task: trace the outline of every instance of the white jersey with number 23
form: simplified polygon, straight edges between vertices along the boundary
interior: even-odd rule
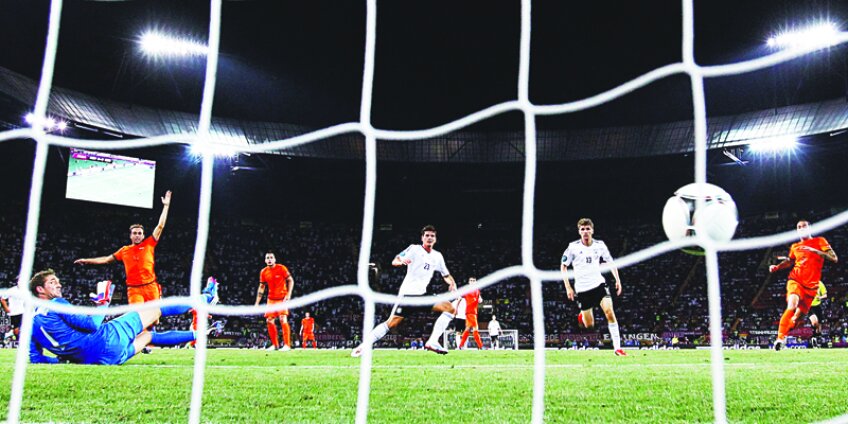
[[[448,276],[449,272],[446,267],[442,254],[434,249],[428,252],[424,249],[422,245],[411,245],[397,256],[402,260],[408,259],[412,261],[407,266],[407,272],[399,291],[399,295],[421,295],[426,294],[427,287],[432,279],[435,271],[438,271],[444,277]]]

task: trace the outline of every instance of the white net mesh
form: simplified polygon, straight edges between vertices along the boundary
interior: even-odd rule
[[[582,100],[556,105],[535,105],[529,99],[529,80],[531,25],[531,0],[521,0],[520,65],[516,100],[495,105],[452,122],[434,128],[412,131],[390,131],[374,128],[370,122],[375,53],[377,0],[367,0],[365,60],[359,122],[341,124],[289,139],[242,147],[241,152],[267,152],[291,147],[345,133],[358,132],[365,136],[366,179],[363,222],[357,284],[330,288],[301,297],[275,308],[244,306],[209,306],[199,300],[209,224],[214,156],[203,156],[197,235],[191,277],[191,298],[174,298],[141,305],[112,308],[110,314],[177,304],[190,303],[200,314],[189,422],[200,422],[206,358],[205,314],[234,315],[257,314],[284,307],[295,308],[336,296],[357,295],[364,300],[363,334],[368,331],[374,321],[376,303],[395,303],[397,297],[372,291],[368,283],[368,267],[372,240],[376,181],[377,139],[394,140],[423,139],[445,134],[504,112],[521,111],[525,119],[525,170],[522,229],[522,265],[502,269],[479,280],[478,287],[483,288],[510,277],[524,276],[530,280],[534,347],[533,423],[542,423],[544,414],[545,362],[542,287],[544,281],[561,281],[560,270],[539,270],[532,261],[534,202],[536,167],[536,116],[574,112],[600,105],[664,77],[684,72],[690,77],[693,97],[695,131],[694,182],[706,182],[707,125],[703,82],[705,78],[745,73],[775,65],[811,52],[814,48],[786,50],[753,60],[718,66],[698,66],[694,56],[694,21],[692,0],[683,1],[683,61],[656,69],[613,89]],[[212,0],[205,84],[197,133],[178,137],[171,135],[135,140],[102,142],[67,138],[47,134],[39,127],[0,132],[0,141],[31,138],[37,141],[19,281],[26,305],[17,356],[7,420],[16,424],[20,418],[32,328],[33,307],[47,303],[29,295],[25,288],[32,273],[48,147],[52,145],[107,150],[180,143],[208,143],[217,66],[222,0]],[[706,253],[711,347],[714,419],[718,422],[727,422],[726,410],[717,252],[747,250],[788,243],[796,238],[794,231],[769,236],[737,240],[727,243],[718,243],[702,237],[684,242],[664,242],[619,259],[616,264],[622,268],[693,243],[703,247]],[[52,85],[63,1],[52,0],[45,56],[34,110],[35,122],[44,122]],[[363,423],[367,421],[372,365],[372,350],[367,346],[361,360],[356,422]],[[848,222],[848,210],[817,223],[818,231],[826,231]],[[103,314],[93,308],[52,306],[55,311],[91,314]],[[449,293],[403,304],[431,304],[437,300],[449,300]],[[833,44],[848,42],[848,34],[842,32]],[[847,414],[830,422],[848,422]]]

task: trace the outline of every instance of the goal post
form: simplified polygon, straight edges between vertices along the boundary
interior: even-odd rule
[[[498,345],[497,349],[502,350],[518,350],[518,329],[502,329],[498,337]],[[462,330],[458,331],[449,330],[444,333],[442,343],[443,347],[450,349],[458,349],[458,345],[461,340]],[[479,330],[484,349],[492,349],[493,345],[491,337],[488,330]],[[469,335],[465,345],[466,349],[479,349],[473,335]]]

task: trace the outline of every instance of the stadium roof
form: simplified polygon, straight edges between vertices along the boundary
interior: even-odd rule
[[[587,129],[539,131],[538,136],[538,159],[543,160],[606,159],[684,153],[692,151],[694,141],[692,120],[667,123]],[[196,130],[198,116],[190,113],[139,106],[98,98],[70,90],[54,88],[48,113],[72,121],[74,126],[121,136],[148,137],[171,134],[190,134]],[[786,135],[801,137],[833,132],[848,128],[848,103],[841,99],[783,107],[708,119],[710,148],[728,147],[748,144],[752,141]],[[524,133],[519,131],[458,131],[448,135],[424,140],[387,142],[380,145],[379,154],[382,160],[435,162],[500,162],[523,161]],[[289,138],[316,130],[308,127],[277,123],[215,118],[210,132],[217,142],[235,145],[254,144]],[[333,137],[329,142],[315,142],[274,152],[290,156],[347,159],[362,159],[364,150],[361,135],[350,134]],[[33,104],[37,89],[35,81],[0,67],[0,93],[22,104]]]

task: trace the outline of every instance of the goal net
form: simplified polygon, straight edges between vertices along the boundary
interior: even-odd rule
[[[493,340],[488,330],[480,330],[479,332],[484,349],[511,350],[518,350],[519,346],[518,330],[514,329],[503,329],[497,337],[497,345],[493,344]],[[462,330],[458,331],[447,331],[443,336],[443,345],[449,349],[458,349],[461,341]],[[468,349],[479,349],[472,334],[469,334],[464,347]]]
[[[544,282],[561,284],[562,276],[558,269],[539,269],[533,259],[534,213],[537,169],[536,118],[543,115],[570,113],[598,106],[666,77],[682,74],[690,79],[694,110],[694,129],[693,182],[707,182],[706,157],[708,143],[704,79],[750,72],[781,63],[811,52],[816,46],[786,50],[744,62],[712,66],[700,66],[695,59],[694,36],[694,0],[683,0],[682,31],[682,61],[655,69],[608,91],[583,99],[561,104],[541,105],[532,103],[530,98],[531,0],[521,0],[519,71],[515,84],[517,96],[512,100],[485,108],[455,121],[433,128],[405,131],[382,130],[373,126],[371,115],[376,50],[377,0],[366,0],[366,31],[360,115],[357,121],[333,126],[288,139],[238,147],[242,153],[272,152],[348,133],[364,135],[366,168],[363,217],[356,284],[330,288],[297,298],[278,307],[298,308],[327,298],[354,295],[362,298],[364,305],[362,334],[368,333],[375,321],[375,305],[396,303],[397,296],[373,291],[368,282],[376,193],[377,140],[415,140],[440,136],[503,113],[518,112],[524,116],[524,136],[525,175],[523,187],[521,236],[522,264],[499,270],[478,280],[477,287],[482,289],[512,277],[524,277],[529,281],[532,316],[533,377],[532,422],[543,423],[545,407],[545,332],[542,289]],[[212,144],[210,130],[217,71],[222,9],[222,0],[212,0],[210,9],[209,44],[203,93],[196,130],[193,134],[169,135],[137,140],[109,140],[105,142],[68,138],[47,133],[38,126],[0,132],[0,142],[31,137],[36,143],[19,279],[26,307],[16,359],[8,410],[7,423],[20,422],[32,329],[33,309],[37,306],[49,306],[47,302],[32,297],[25,288],[33,270],[42,196],[49,146],[112,150],[180,143],[199,146]],[[686,246],[697,245],[704,249],[708,290],[713,414],[715,422],[727,422],[718,264],[718,252],[753,249],[786,244],[795,240],[796,234],[792,231],[764,237],[733,240],[727,243],[717,243],[703,236],[677,242],[663,242],[618,259],[617,266],[622,268]],[[191,303],[200,316],[188,422],[200,423],[205,378],[207,314],[224,315],[257,315],[273,310],[268,307],[209,305],[199,301],[209,227],[214,157],[207,153],[202,158],[197,232],[190,281],[192,298],[173,298],[146,305],[122,306],[108,311],[113,314],[155,306]],[[62,16],[62,0],[52,0],[44,59],[33,111],[34,122],[46,122]],[[372,368],[372,349],[367,345],[361,358],[355,422],[366,423],[368,415]],[[817,230],[826,231],[848,222],[848,212],[843,212],[817,223]],[[404,305],[421,305],[450,300],[452,293],[413,300],[401,300]],[[105,313],[92,308],[68,307],[54,310],[92,315]],[[518,336],[516,330],[506,338],[514,347]],[[848,40],[844,32],[832,44],[841,44]],[[462,288],[457,294],[467,294],[471,289]],[[839,418],[844,423],[848,416]]]

